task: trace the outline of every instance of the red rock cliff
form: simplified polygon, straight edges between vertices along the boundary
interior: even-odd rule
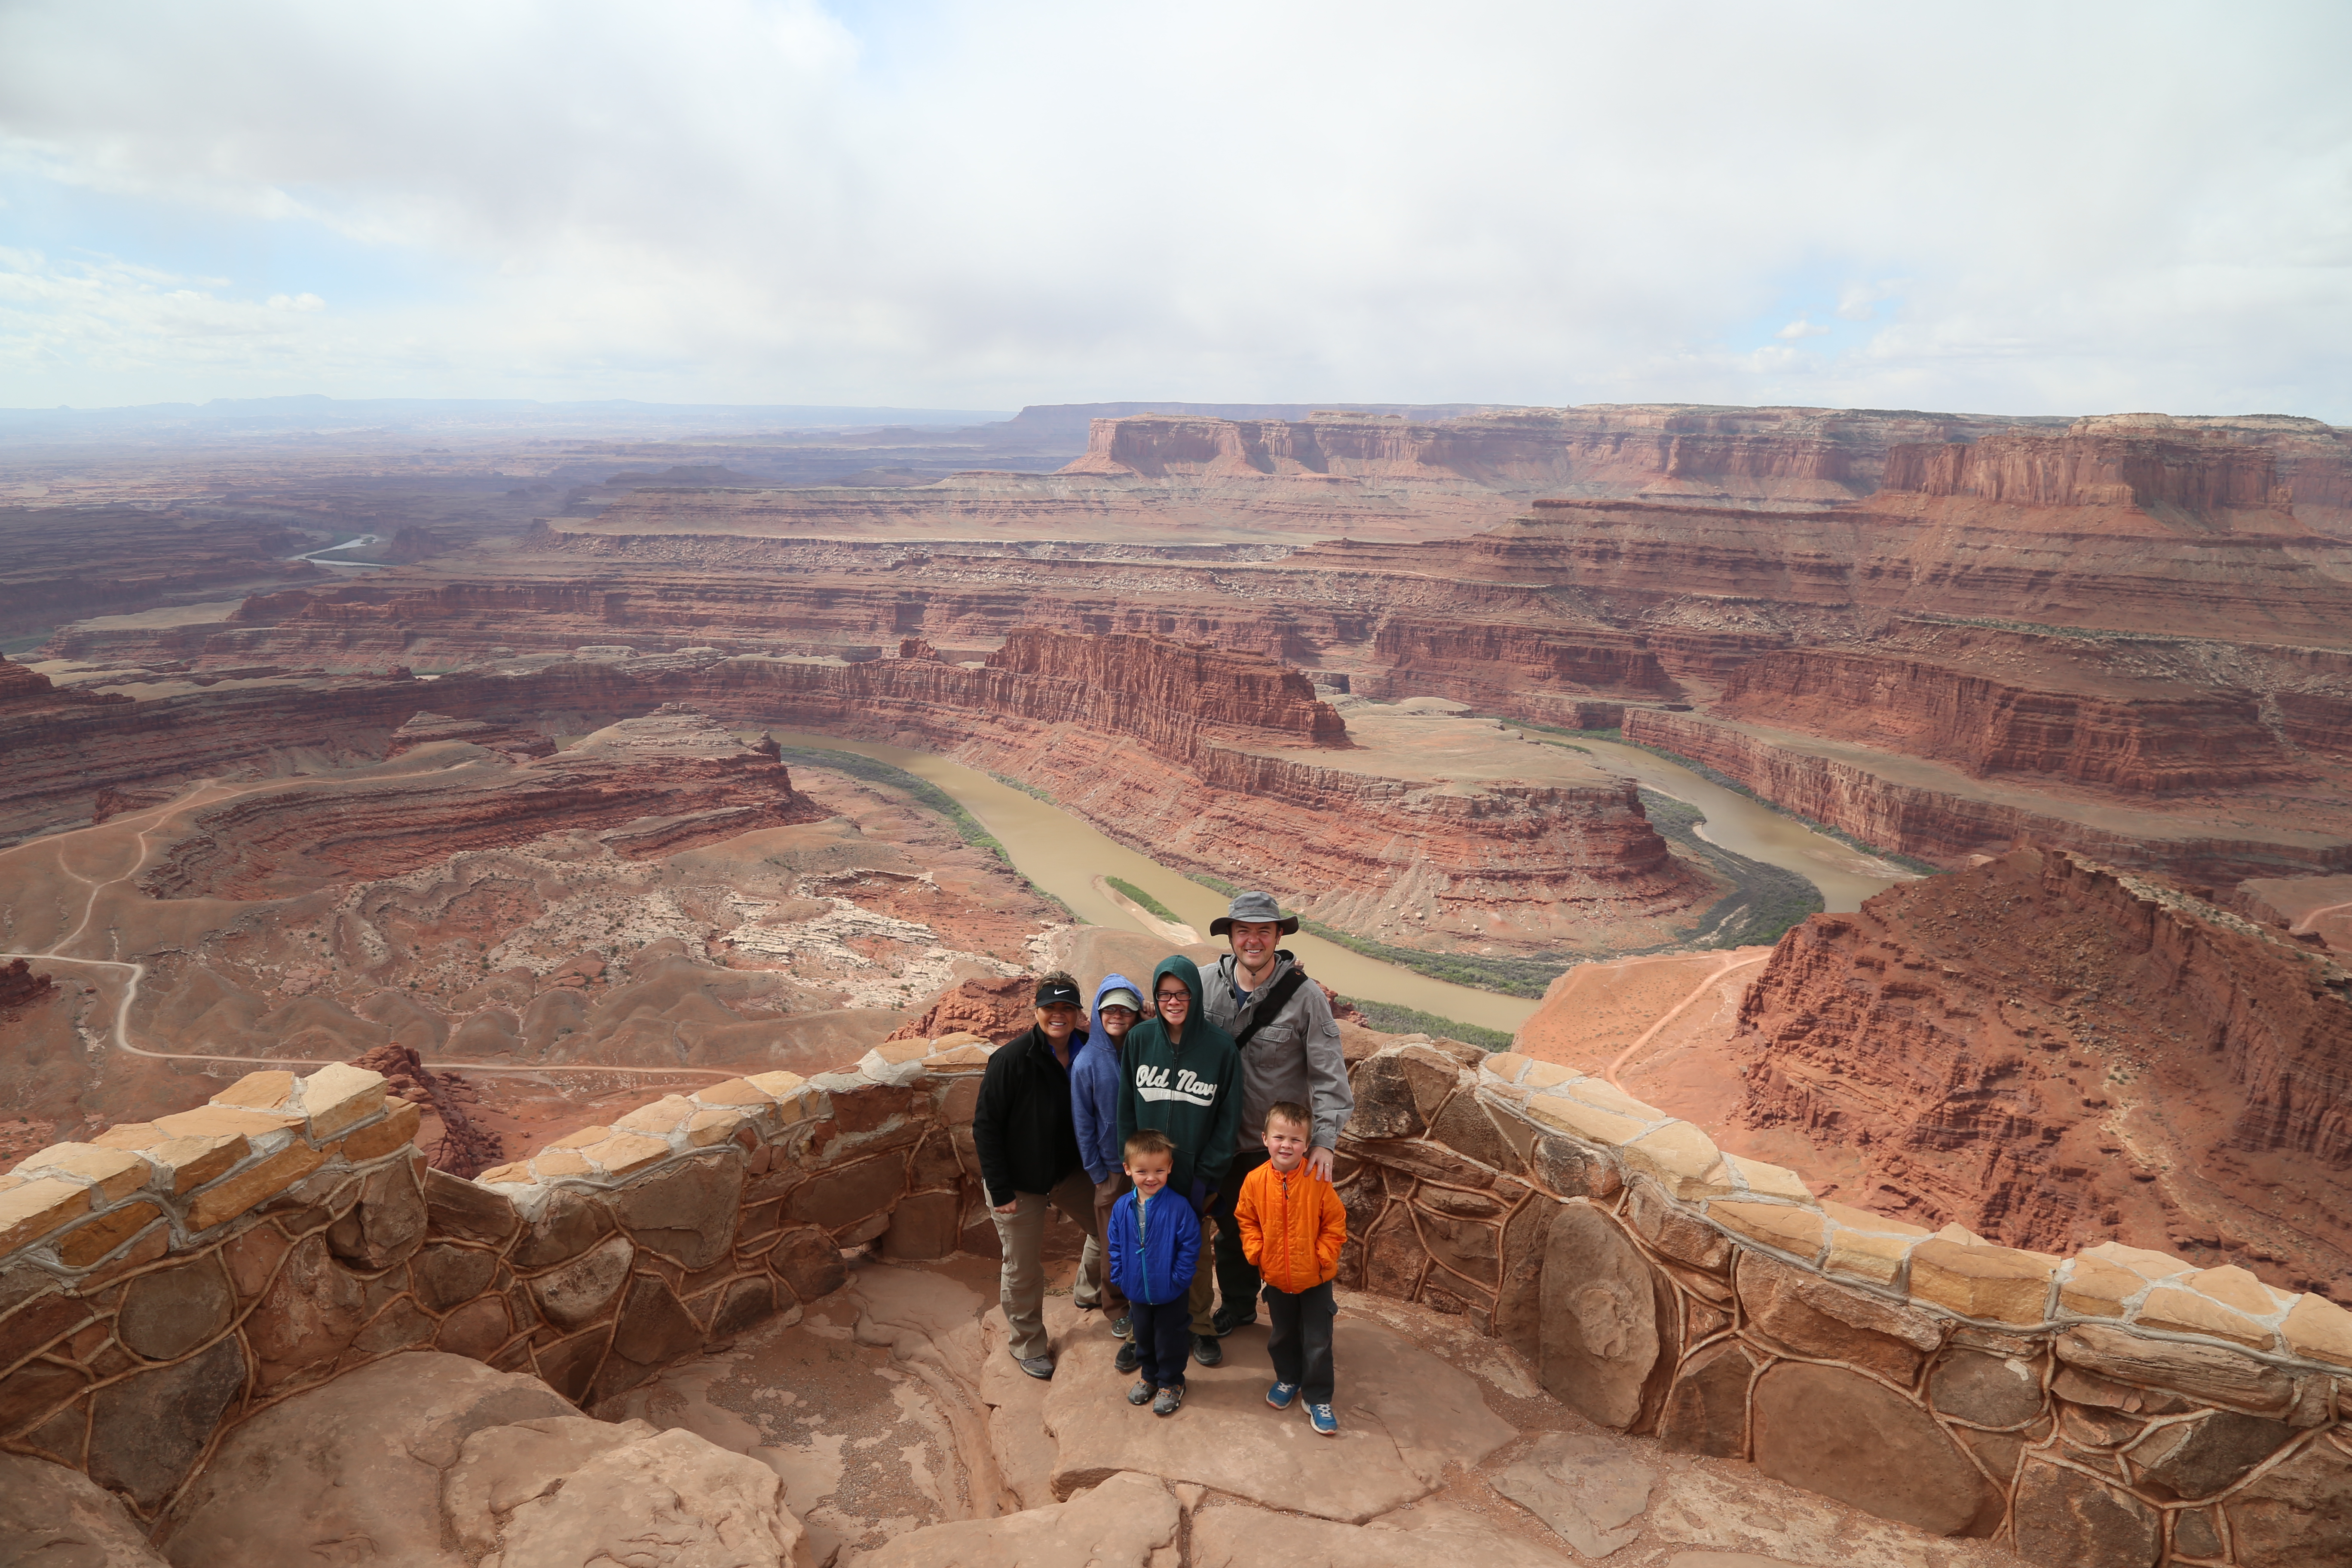
[[[2274,453],[2221,440],[2116,434],[2046,436],[2018,433],[1990,436],[1974,444],[1899,445],[1888,450],[1883,489],[1936,496],[1972,496],[1998,502],[2038,506],[2132,506],[2147,510],[2171,510],[2208,519],[2227,509],[2268,507],[2284,499],[2276,493]]]
[[[2062,1249],[2110,1237],[2143,1246],[2231,1252],[2282,1283],[2352,1290],[2352,973],[2318,953],[2193,898],[2062,851],[2022,848],[1975,870],[1896,886],[1850,915],[1817,915],[1786,935],[1742,1004],[1740,1045],[1750,1056],[1742,1120],[1756,1127],[1792,1124],[1846,1147],[1864,1164],[1870,1202],[1937,1226],[1952,1219],[2008,1245]]]
[[[2257,698],[2252,692],[2200,689],[2156,681],[2121,682],[2105,692],[2002,679],[1922,657],[1813,647],[1765,654],[1733,671],[1713,711],[1719,715],[1952,763],[1972,775],[2042,774],[2137,795],[2176,795],[2299,776],[2299,771],[2262,721]]]

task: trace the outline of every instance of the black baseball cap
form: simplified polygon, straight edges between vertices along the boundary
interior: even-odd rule
[[[1083,1005],[1077,987],[1066,982],[1048,981],[1040,984],[1035,993],[1034,1006],[1041,1007],[1066,1005],[1076,1007]]]

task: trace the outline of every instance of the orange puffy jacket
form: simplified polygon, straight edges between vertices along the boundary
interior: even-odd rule
[[[1266,1283],[1288,1294],[1296,1294],[1334,1279],[1347,1232],[1346,1210],[1333,1185],[1317,1178],[1306,1164],[1286,1177],[1269,1163],[1256,1166],[1244,1180],[1234,1209],[1244,1253]]]

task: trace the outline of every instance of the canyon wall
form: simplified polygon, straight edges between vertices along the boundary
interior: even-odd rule
[[[1990,1537],[2032,1560],[2152,1567],[2163,1554],[2245,1568],[2297,1568],[2351,1552],[2352,1315],[2317,1297],[2271,1292],[2234,1268],[2198,1270],[2161,1254],[2107,1246],[2068,1258],[2000,1247],[1816,1200],[1794,1172],[1720,1153],[1705,1133],[1589,1079],[1513,1055],[1357,1031],[1348,1051],[1358,1105],[1336,1171],[1350,1218],[1341,1282],[1448,1313],[1516,1350],[1545,1388],[1592,1421],[1683,1451],[1750,1461],[1765,1474],[1937,1534]],[[943,1258],[983,1216],[969,1123],[989,1045],[960,1036],[884,1045],[840,1072],[759,1075],[661,1100],[467,1182],[418,1168],[412,1105],[386,1110],[381,1077],[354,1068],[252,1075],[199,1110],[41,1152],[0,1179],[0,1445],[79,1469],[167,1529],[226,1434],[290,1394],[419,1346],[530,1373],[580,1405],[608,1398],[841,1285],[843,1247],[874,1244],[890,1259]]]
[[[2193,897],[2056,848],[2022,848],[1980,868],[1892,888],[1850,915],[1816,915],[1786,936],[1744,998],[1733,1055],[1746,1063],[1743,1123],[1796,1127],[1855,1153],[1865,1186],[1929,1226],[1955,1221],[2015,1246],[2064,1248],[2111,1235],[2167,1237],[2176,1247],[2236,1258],[2339,1298],[2352,1292],[2352,976],[2323,952]]]
[[[1087,452],[1062,473],[1183,483],[1268,478],[1386,479],[1525,491],[1535,488],[1591,495],[1655,494],[1723,498],[1767,507],[1819,505],[1864,495],[1876,488],[1890,447],[1896,443],[1967,439],[2000,429],[2004,423],[1969,416],[1808,408],[1733,408],[1664,405],[1490,410],[1439,420],[1324,411],[1301,418],[1223,419],[1197,415],[1148,413],[1093,420]]]
[[[1954,763],[1974,777],[2008,773],[2047,775],[2128,794],[2164,795],[2205,792],[2301,776],[2302,771],[2263,723],[2254,693],[2116,680],[2105,691],[2025,686],[1923,657],[1854,649],[1807,648],[1766,653],[1741,665],[1728,678],[1711,713]]]
[[[2083,851],[2122,866],[2170,870],[2205,881],[2352,869],[2352,845],[2320,832],[2235,837],[2200,831],[2205,824],[2189,817],[2161,836],[2104,826],[2095,820],[1943,789],[1899,777],[1900,757],[1885,758],[1887,772],[1804,748],[1801,735],[1778,740],[1695,714],[1629,708],[1624,720],[1625,739],[1706,766],[1785,810],[1894,852],[1955,866],[1974,854],[2003,851],[2022,838]]]
[[[2213,521],[2231,509],[2288,507],[2288,498],[2277,489],[2273,452],[2225,440],[2147,434],[2070,434],[2056,436],[2002,433],[1969,444],[1901,445],[1888,448],[1882,489],[1933,496],[1968,496],[2012,504],[2046,507],[2125,506]]]

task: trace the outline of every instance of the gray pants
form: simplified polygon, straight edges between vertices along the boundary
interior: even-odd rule
[[[1117,1200],[1133,1185],[1121,1169],[1093,1188],[1096,1229],[1086,1243],[1074,1290],[1074,1299],[1081,1305],[1097,1305],[1115,1319],[1126,1311],[1126,1298],[1109,1276],[1107,1240],[1109,1214]]]
[[[1095,1217],[1095,1187],[1082,1168],[1074,1171],[1049,1194],[1016,1193],[1013,1213],[991,1212],[999,1237],[1002,1258],[1000,1298],[1011,1331],[1011,1352],[1022,1361],[1050,1354],[1051,1347],[1041,1316],[1045,1282],[1041,1253],[1049,1205],[1082,1227],[1091,1247],[1100,1246]]]

